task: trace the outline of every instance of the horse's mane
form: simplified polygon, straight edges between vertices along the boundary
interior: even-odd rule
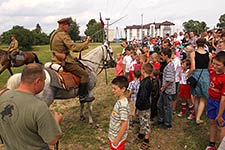
[[[87,58],[90,56],[95,56],[95,52],[96,54],[100,49],[101,51],[100,47],[101,49],[101,46],[99,46],[90,51],[82,57]]]

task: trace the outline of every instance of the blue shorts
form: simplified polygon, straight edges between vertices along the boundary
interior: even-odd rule
[[[217,101],[210,98],[208,98],[208,103],[206,113],[207,113],[207,117],[212,120],[216,120],[215,119],[217,116],[219,112],[220,105],[220,101]],[[225,121],[225,111],[224,111],[222,116]],[[225,126],[225,123],[222,125]]]

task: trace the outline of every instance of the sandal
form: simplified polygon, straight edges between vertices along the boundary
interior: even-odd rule
[[[150,148],[150,144],[145,142],[144,141],[140,147],[140,150],[148,150]]]
[[[196,120],[196,124],[199,125],[204,123],[204,121],[202,120]]]

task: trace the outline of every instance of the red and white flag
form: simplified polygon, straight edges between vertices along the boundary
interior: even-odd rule
[[[103,29],[105,24],[104,21],[102,19],[101,14],[100,12],[100,21]]]

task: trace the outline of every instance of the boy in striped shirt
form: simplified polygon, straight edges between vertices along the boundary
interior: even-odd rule
[[[124,76],[118,76],[112,80],[112,91],[114,95],[115,96],[119,98],[114,106],[114,107],[110,117],[109,132],[108,136],[110,143],[110,149],[113,150],[124,150],[125,144],[126,144],[126,140],[128,133],[129,113],[129,107],[128,100],[125,94],[127,88],[129,83],[128,82],[127,78]]]

